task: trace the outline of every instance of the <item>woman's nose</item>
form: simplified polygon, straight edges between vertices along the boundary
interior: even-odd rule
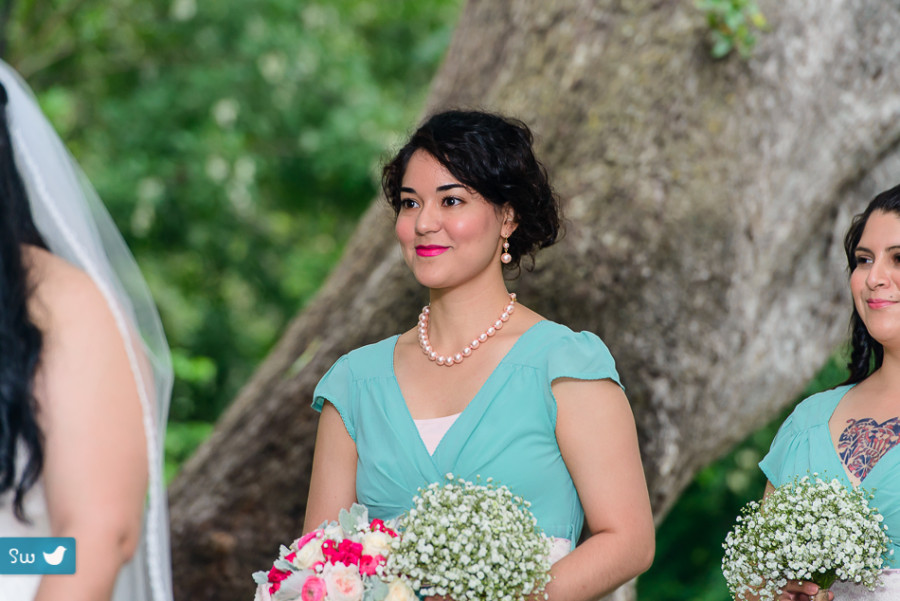
[[[416,234],[426,234],[440,229],[440,214],[436,207],[431,203],[424,203],[416,218]]]
[[[866,278],[866,285],[871,289],[873,289],[887,285],[888,280],[889,278],[887,268],[884,261],[877,259],[872,262],[872,266]]]

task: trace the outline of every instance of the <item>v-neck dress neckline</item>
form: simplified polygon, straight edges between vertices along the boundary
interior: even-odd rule
[[[496,374],[502,370],[506,362],[514,359],[517,349],[521,343],[527,344],[528,339],[537,328],[547,320],[541,320],[531,326],[519,336],[510,348],[502,357],[441,439],[433,453],[429,453],[412,416],[396,375],[395,361],[396,347],[399,340],[399,335],[392,337],[390,360],[390,373],[392,374],[397,403],[392,403],[393,417],[409,426],[409,436],[417,438],[420,444],[416,446],[417,450],[424,452],[434,463],[436,468],[441,469],[443,448],[452,445],[471,428],[472,424],[483,414],[485,404],[490,402]]]
[[[811,396],[801,402],[782,424],[767,454],[760,463],[760,467],[773,486],[777,487],[790,482],[796,477],[817,474],[824,479],[837,479],[848,488],[855,488],[834,444],[829,427],[829,423],[839,403],[854,385],[843,385]],[[883,516],[894,551],[893,555],[886,555],[886,567],[900,567],[900,452],[897,446],[883,455],[857,487],[865,490],[874,496],[873,504]]]
[[[426,449],[400,390],[392,365],[398,335],[355,350],[341,357],[324,376],[314,392],[313,407],[319,411],[327,401],[336,408],[357,450],[356,483],[357,501],[368,507],[370,516],[388,520],[405,513],[420,488],[444,479],[448,472],[470,481],[489,478],[530,502],[539,526],[550,536],[577,541],[585,518],[577,492],[560,452],[555,432],[557,406],[550,384],[561,377],[589,380],[609,379],[619,382],[613,359],[602,340],[590,332],[575,332],[555,322],[539,321],[524,332],[504,356],[431,454]]]
[[[844,484],[853,487],[872,488],[877,487],[878,480],[884,470],[890,471],[890,465],[896,470],[900,467],[895,452],[900,446],[896,445],[888,450],[879,458],[859,484],[854,484],[837,448],[835,447],[829,425],[832,418],[838,406],[845,396],[856,384],[841,386],[841,392],[835,396],[834,403],[825,420],[825,434],[832,451],[832,459],[844,477]],[[900,473],[896,473],[895,477],[900,478]]]

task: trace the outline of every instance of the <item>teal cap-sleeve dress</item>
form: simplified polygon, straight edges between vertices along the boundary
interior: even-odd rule
[[[489,477],[531,502],[531,509],[546,535],[577,541],[584,523],[584,513],[555,436],[557,406],[550,387],[553,380],[563,377],[588,380],[608,379],[620,383],[613,358],[604,343],[594,333],[577,332],[551,321],[540,321],[524,332],[440,441],[433,455],[428,453],[403,398],[394,373],[393,357],[398,335],[355,350],[340,358],[322,379],[314,392],[313,407],[320,412],[326,400],[335,406],[357,448],[357,500],[368,507],[371,516],[389,520],[408,510],[419,488],[444,479],[447,473],[472,481]]]
[[[845,385],[813,395],[802,401],[782,424],[767,454],[759,465],[770,482],[776,487],[790,482],[797,476],[817,474],[825,480],[837,478],[849,489],[853,486],[832,441],[828,423],[839,402],[853,385]],[[873,504],[883,516],[894,553],[886,556],[886,567],[895,568],[900,567],[900,444],[885,453],[859,485],[874,495]]]

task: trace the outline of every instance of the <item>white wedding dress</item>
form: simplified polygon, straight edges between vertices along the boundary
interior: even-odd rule
[[[25,524],[18,520],[13,513],[11,493],[4,495],[0,501],[0,537],[42,537],[51,536],[49,518],[47,512],[42,483],[40,481],[26,494],[24,506],[26,516],[31,520],[31,524]],[[41,578],[39,575],[0,575],[0,601],[28,601],[34,598]]]
[[[894,569],[892,570],[886,570],[882,576],[883,586],[878,588],[874,591],[870,591],[863,587],[858,585],[840,582],[835,583],[830,589],[834,594],[834,601],[896,601],[900,600],[900,569]]]

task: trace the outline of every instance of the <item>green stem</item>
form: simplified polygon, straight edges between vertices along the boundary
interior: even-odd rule
[[[837,577],[835,570],[829,570],[824,573],[816,574],[811,580],[821,588],[824,589],[830,589],[834,582],[836,581]]]

